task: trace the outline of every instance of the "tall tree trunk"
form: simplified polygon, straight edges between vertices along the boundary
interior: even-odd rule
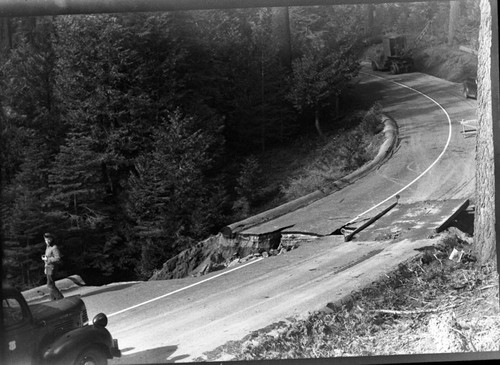
[[[448,33],[448,45],[451,46],[455,43],[454,42],[455,34],[458,23],[460,16],[460,1],[451,1],[450,4],[449,20]]]
[[[339,118],[340,114],[340,97],[339,95],[335,95],[335,117],[338,118]]]
[[[497,4],[496,0],[481,0],[480,6],[481,14],[481,20],[479,37],[478,68],[478,131],[476,149],[476,206],[474,226],[474,252],[481,264],[495,258],[496,248],[496,230],[500,229],[499,222],[496,218],[500,213],[496,210],[500,208],[500,196],[495,193],[500,182],[495,176],[500,176],[500,127],[498,123],[499,117],[499,93],[498,82],[499,68],[498,61],[498,35]]]
[[[365,33],[366,35],[371,34],[373,34],[374,20],[374,14],[375,8],[374,4],[367,4],[367,10],[366,8],[367,14],[367,20],[366,24]]]
[[[321,128],[319,114],[319,110],[316,109],[315,112],[315,127],[317,131],[319,136],[322,137],[324,136],[323,132]]]
[[[290,27],[289,16],[289,7],[278,7],[273,9],[273,16],[274,30],[277,36],[279,50],[279,54],[282,65],[287,68],[290,72],[292,67],[291,64],[292,60],[291,41]]]
[[[12,47],[12,38],[10,22],[10,18],[0,18],[0,52],[4,53],[6,51],[10,50]]]

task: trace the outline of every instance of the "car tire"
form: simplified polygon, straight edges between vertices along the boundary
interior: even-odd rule
[[[78,355],[73,365],[107,365],[108,361],[105,354],[102,350],[92,347],[84,350]]]
[[[390,67],[390,73],[395,75],[400,73],[400,71],[399,67],[397,63],[392,63]]]
[[[464,88],[463,93],[464,96],[467,100],[469,97],[468,90]]]

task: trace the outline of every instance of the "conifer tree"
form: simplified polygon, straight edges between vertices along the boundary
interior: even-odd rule
[[[320,114],[323,109],[335,103],[335,101],[345,89],[352,78],[356,76],[360,68],[360,66],[351,47],[345,47],[338,51],[329,51],[324,48],[305,54],[293,63],[293,75],[290,81],[291,85],[290,91],[287,97],[299,111],[311,111],[314,113],[315,126],[319,136],[323,136],[323,132],[320,124]]]
[[[42,235],[49,225],[45,215],[43,202],[48,192],[47,174],[49,166],[64,130],[60,122],[54,88],[54,66],[53,37],[54,33],[51,18],[14,19],[10,23],[15,32],[10,35],[10,50],[3,55],[0,67],[0,94],[2,149],[2,194],[2,226],[5,240],[5,273],[11,281],[22,287],[39,284],[39,280],[43,277],[43,264],[39,258],[43,248]]]
[[[146,277],[150,276],[154,269],[158,269],[167,259],[200,239],[206,238],[213,226],[213,222],[220,213],[223,197],[221,188],[209,178],[208,174],[213,163],[214,154],[208,152],[220,143],[218,136],[211,135],[199,127],[199,122],[193,117],[184,116],[177,110],[155,130],[153,151],[138,158],[135,165],[135,173],[130,178],[129,214],[135,220],[137,240],[141,246],[141,273]]]
[[[75,131],[68,134],[67,140],[56,157],[49,175],[49,186],[51,191],[46,201],[49,211],[47,215],[54,223],[53,229],[64,232],[64,244],[67,255],[65,264],[76,270],[87,268],[105,268],[106,258],[103,252],[104,241],[103,236],[110,227],[110,206],[106,203],[109,193],[103,173],[102,154],[95,151],[97,143],[87,133]]]
[[[20,165],[20,170],[13,182],[4,192],[3,197],[10,200],[10,207],[9,214],[3,217],[3,223],[7,263],[4,267],[6,274],[13,278],[12,281],[23,287],[32,284],[37,284],[43,276],[43,263],[39,258],[44,249],[42,235],[49,229],[50,225],[45,216],[43,202],[48,192],[48,167],[50,163],[51,153],[43,138],[33,135],[31,139],[32,144],[25,150],[24,162]]]

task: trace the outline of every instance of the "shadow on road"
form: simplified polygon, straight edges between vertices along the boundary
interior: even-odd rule
[[[114,359],[110,361],[110,364],[157,364],[174,363],[181,360],[189,357],[189,355],[181,355],[170,358],[170,356],[174,354],[178,347],[176,346],[165,346],[157,348],[135,353],[129,355],[123,354],[121,358]],[[132,348],[126,348],[122,349],[122,353],[129,351],[134,349]]]
[[[121,284],[109,286],[106,286],[100,289],[95,290],[81,295],[82,298],[87,297],[98,294],[115,291],[121,290],[132,286],[136,284],[137,283],[124,283],[126,284]]]

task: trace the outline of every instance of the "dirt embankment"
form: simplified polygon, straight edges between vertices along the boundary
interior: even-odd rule
[[[443,45],[418,50],[414,55],[414,63],[416,71],[424,73],[453,82],[461,82],[468,77],[475,77],[477,72],[477,63],[478,65],[477,55],[461,50],[455,47],[454,48]]]

